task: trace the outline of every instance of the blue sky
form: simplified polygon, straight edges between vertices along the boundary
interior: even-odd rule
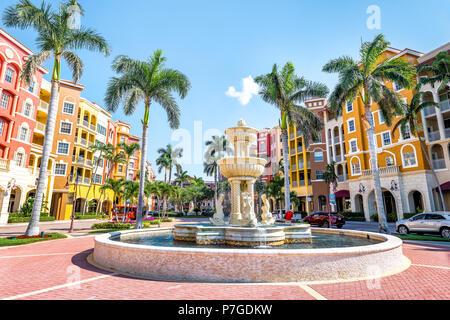
[[[112,48],[112,55],[106,58],[99,54],[85,51],[78,52],[87,67],[80,83],[87,85],[82,96],[103,106],[106,83],[113,74],[109,65],[116,55],[125,54],[137,59],[145,59],[160,47],[167,58],[167,66],[181,71],[188,76],[192,84],[192,88],[187,97],[179,102],[182,113],[180,133],[190,133],[190,139],[183,139],[186,150],[190,140],[191,152],[186,152],[183,167],[192,175],[203,176],[201,145],[210,129],[223,130],[235,124],[240,118],[244,118],[249,125],[257,128],[272,127],[278,123],[278,112],[255,95],[240,100],[225,94],[232,85],[237,92],[242,92],[243,79],[270,72],[274,63],[283,64],[288,61],[293,62],[298,73],[310,80],[325,82],[332,90],[337,77],[321,72],[322,67],[328,60],[346,54],[357,58],[361,40],[369,40],[382,31],[393,47],[401,49],[408,48],[426,53],[450,40],[450,0],[407,1],[321,0],[310,1],[290,0],[269,1],[263,0],[189,0],[176,0],[155,1],[145,0],[80,0],[86,11],[81,24],[95,29],[109,40]],[[171,142],[175,146],[183,142],[179,138],[174,140],[165,115],[160,106],[155,104],[151,106],[148,159],[154,164],[157,154],[157,149]],[[36,50],[34,42],[36,35],[34,31],[6,28],[0,24],[7,31],[31,49]],[[140,121],[143,111],[142,105],[133,117],[125,117],[120,109],[112,117],[131,123],[133,134],[141,136],[142,127]],[[370,15],[365,12],[370,5],[379,6],[381,15],[381,30],[369,29],[365,24]],[[0,7],[1,12],[17,0],[1,0]],[[70,80],[70,72],[63,67],[62,76]],[[57,7],[59,1],[48,1]],[[42,0],[31,0],[36,4],[40,4]]]

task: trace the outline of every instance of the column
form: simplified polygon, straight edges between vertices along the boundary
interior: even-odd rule
[[[342,135],[341,128],[339,128],[339,137],[340,143],[341,157],[341,161],[344,161],[345,154],[344,149],[344,139],[345,139]]]
[[[15,95],[14,98],[13,105],[11,111],[11,115],[14,116],[15,116],[15,114],[17,111],[18,99],[18,95]]]
[[[5,74],[7,69],[7,64],[9,64],[5,61],[6,62],[3,62],[2,68],[0,76],[0,83],[4,83]]]
[[[4,225],[7,224],[9,216],[8,209],[10,197],[10,189],[5,190],[7,191],[3,191],[0,193],[0,197],[4,198],[3,199],[1,203],[0,212],[0,225]],[[5,192],[7,192],[7,195],[5,195]]]
[[[333,153],[332,157],[332,161],[336,161],[336,152],[334,140],[335,136],[334,135],[334,130],[335,129],[331,130],[331,139],[332,153]]]
[[[445,127],[442,115],[440,108],[435,108],[439,127],[440,139],[441,140],[445,139]],[[433,91],[432,93],[434,102],[439,103],[439,97],[437,93],[438,92]]]
[[[230,180],[231,188],[231,198],[232,196],[231,203],[232,207],[231,209],[230,224],[236,224],[238,220],[242,219],[241,212],[241,204],[240,197],[241,199],[240,181],[238,180]]]
[[[421,114],[423,126],[423,130],[426,143],[429,143],[429,138],[428,133],[427,124],[424,111],[425,110],[421,109]]]
[[[10,143],[11,138],[12,134],[12,130],[15,122],[16,121],[12,120],[9,123],[9,127],[7,139],[7,142]]]

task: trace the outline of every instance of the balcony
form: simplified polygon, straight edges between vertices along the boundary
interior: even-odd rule
[[[42,133],[43,134],[45,134],[46,125],[40,122],[36,122],[35,132],[36,131],[38,131]]]
[[[439,131],[431,131],[433,132],[428,132],[429,141],[431,142],[434,141],[440,140],[440,135]]]
[[[293,181],[292,184],[293,188],[294,188],[298,187],[298,182],[297,181]]]
[[[445,138],[450,138],[450,128],[445,128]]]
[[[89,177],[85,177],[84,180],[84,184],[90,184],[90,178]]]
[[[88,159],[86,161],[86,165],[88,166],[92,166],[93,162],[92,160]]]
[[[445,159],[443,158],[439,158],[441,159],[435,159],[432,161],[433,165],[433,169],[437,170],[441,169],[445,169],[446,168]]]
[[[291,166],[291,170],[293,171],[297,170],[297,166],[295,164]]]
[[[305,180],[300,180],[300,186],[305,186]]]
[[[91,130],[96,131],[96,126],[94,124],[90,124],[90,126],[89,126]]]
[[[339,137],[334,137],[334,144],[339,144],[340,142],[340,141]]]
[[[10,160],[6,159],[0,159],[0,170],[9,171],[10,165]]]
[[[436,110],[434,106],[429,106],[424,109],[424,113],[425,117],[433,115],[436,113]]]
[[[441,112],[446,112],[444,111],[450,110],[450,100],[445,100],[438,103],[440,104],[440,108]]]
[[[344,176],[345,175],[338,175],[338,182],[344,182],[345,181]]]
[[[85,158],[81,157],[79,157],[77,161],[77,164],[82,164],[83,165],[85,161]]]
[[[341,162],[342,160],[342,156],[340,155],[336,155],[335,160],[336,158],[336,162]]]
[[[41,100],[39,105],[38,108],[40,110],[45,111],[43,112],[48,112],[49,106],[50,105],[46,102]]]
[[[86,146],[87,144],[87,143],[86,139],[80,138],[79,143],[82,145]]]
[[[400,172],[400,166],[397,165],[395,166],[381,167],[378,169],[380,176],[388,175],[397,174]],[[362,170],[362,176],[366,177],[367,176],[373,176],[374,174],[373,169]]]
[[[290,152],[291,155],[295,154],[295,149],[291,149]]]

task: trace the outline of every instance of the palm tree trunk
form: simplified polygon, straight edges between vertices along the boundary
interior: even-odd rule
[[[217,180],[217,164],[216,167],[214,169],[214,183],[215,187],[214,194],[215,192],[214,197],[214,206],[216,209],[217,205],[217,198],[218,192],[217,187],[218,189]]]
[[[431,163],[424,145],[422,140],[419,134],[418,133],[418,138],[423,152],[430,167],[436,184],[437,188],[439,191],[440,196],[443,209],[443,211],[446,211],[446,207],[445,202],[443,196],[442,190],[438,179],[434,169]]]
[[[142,150],[140,158],[140,166],[139,189],[139,196],[137,212],[136,221],[136,229],[142,229],[143,227],[142,221],[143,213],[144,201],[145,173],[145,162],[147,151],[147,141],[148,123],[144,122],[143,126],[142,145]],[[148,108],[148,106],[145,107]]]
[[[373,118],[372,114],[370,110],[370,105],[366,104],[365,107],[365,117],[369,123],[369,127],[367,131],[367,135],[369,147],[370,157],[372,166],[372,170],[374,181],[374,187],[375,199],[377,204],[378,210],[378,215],[379,231],[381,232],[382,230],[389,234],[391,233],[388,226],[387,221],[383,199],[381,187],[381,182],[378,167],[378,163],[376,151],[374,137],[375,139],[374,130],[374,125]]]
[[[282,129],[282,135],[281,133],[283,148],[284,170],[284,184],[285,188],[284,192],[285,196],[285,208],[286,212],[290,210],[291,206],[290,199],[290,185],[289,172],[290,164],[289,153],[288,138],[288,134],[286,129]]]
[[[59,100],[59,80],[52,79],[52,83],[49,108],[48,116],[45,133],[43,150],[38,182],[30,221],[27,228],[25,235],[30,236],[34,236],[39,234],[39,222],[43,198],[46,192],[47,186],[47,170],[50,154],[52,152],[54,132]]]

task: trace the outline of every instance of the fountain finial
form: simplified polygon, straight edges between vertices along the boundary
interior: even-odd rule
[[[238,126],[241,127],[245,127],[246,125],[246,121],[245,123],[244,119],[241,118],[238,122]]]

